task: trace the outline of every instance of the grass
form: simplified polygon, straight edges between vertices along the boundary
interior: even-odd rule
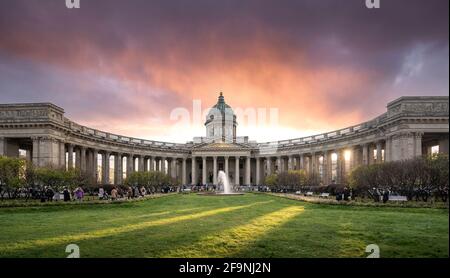
[[[66,257],[65,246],[75,242],[80,248],[81,257],[366,257],[365,246],[374,243],[379,245],[381,257],[449,257],[449,219],[448,210],[442,209],[338,206],[315,204],[262,194],[247,194],[240,196],[219,197],[182,194],[137,202],[75,206],[0,208],[0,257]]]

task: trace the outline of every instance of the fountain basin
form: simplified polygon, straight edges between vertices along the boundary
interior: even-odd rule
[[[206,196],[232,196],[243,195],[246,193],[229,193],[213,192],[203,192],[201,193],[197,193],[197,195]]]

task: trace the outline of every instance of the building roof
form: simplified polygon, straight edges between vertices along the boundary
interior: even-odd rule
[[[225,151],[233,151],[246,150],[250,150],[250,147],[244,144],[236,143],[219,142],[216,142],[212,143],[208,143],[200,144],[196,146],[193,148],[197,151],[208,151],[212,150]]]

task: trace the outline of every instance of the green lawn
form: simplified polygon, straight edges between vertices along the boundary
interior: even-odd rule
[[[248,194],[241,196],[221,197],[190,195],[175,195],[139,202],[116,204],[73,206],[59,206],[28,208],[0,208],[0,257],[66,257],[65,246],[75,242],[80,248],[81,257],[366,257],[365,247],[373,243],[379,245],[381,257],[449,257],[449,210],[439,209],[384,208],[355,207],[313,204],[261,194]]]

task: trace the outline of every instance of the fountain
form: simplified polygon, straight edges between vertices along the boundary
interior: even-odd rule
[[[221,184],[223,188],[223,194],[231,194],[232,192],[228,179],[228,178],[225,172],[223,171],[219,171],[218,176],[218,183],[219,187]]]
[[[223,188],[223,192],[213,192],[199,193],[199,195],[213,195],[217,196],[234,195],[242,195],[245,193],[236,193],[232,191],[232,188],[230,182],[228,181],[228,177],[226,173],[223,171],[219,171],[218,174],[218,186],[219,188]]]

